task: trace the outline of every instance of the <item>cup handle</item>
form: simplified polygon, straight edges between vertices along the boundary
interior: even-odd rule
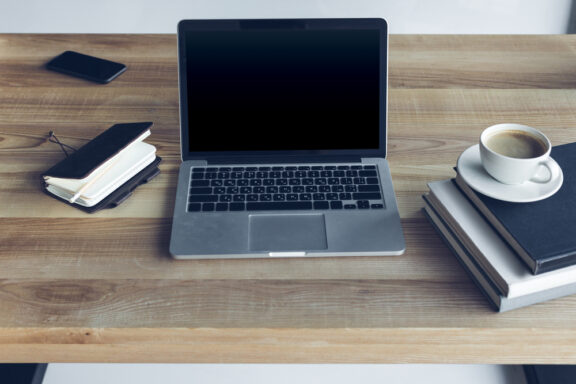
[[[540,162],[539,167],[545,167],[548,171],[548,175],[543,177],[536,175],[531,178],[530,181],[537,183],[545,184],[551,182],[549,181],[555,180],[559,177],[560,173],[560,168],[557,163],[550,158]]]

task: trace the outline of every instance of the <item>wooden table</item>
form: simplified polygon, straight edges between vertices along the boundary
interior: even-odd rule
[[[576,363],[576,295],[502,314],[495,313],[420,212],[428,181],[450,178],[459,153],[475,142],[482,129],[498,122],[519,122],[540,128],[558,145],[576,140],[576,36],[392,36],[390,44],[389,158],[408,248],[402,257],[175,261],[169,257],[168,246],[179,156],[176,38],[172,35],[0,35],[0,362],[190,362],[237,363]],[[117,208],[89,216],[42,194],[38,175],[63,157],[59,147],[45,140],[52,129],[63,142],[78,147],[114,123],[154,120],[153,135],[148,139],[163,158],[161,175]],[[129,70],[109,85],[97,85],[44,70],[43,63],[67,48],[127,63]]]

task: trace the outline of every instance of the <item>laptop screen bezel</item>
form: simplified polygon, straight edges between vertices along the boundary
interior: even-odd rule
[[[235,158],[242,157],[254,159],[261,157],[281,156],[286,157],[300,157],[310,159],[327,157],[338,158],[386,157],[387,138],[388,92],[388,31],[387,22],[380,18],[355,18],[353,19],[259,19],[219,20],[181,20],[178,25],[178,58],[180,121],[180,139],[182,160],[208,160],[212,158]],[[186,37],[188,31],[216,31],[223,30],[227,31],[242,30],[246,28],[295,29],[324,30],[347,29],[354,30],[363,29],[378,30],[380,34],[380,78],[379,123],[378,148],[354,149],[305,150],[279,150],[265,151],[261,150],[221,151],[191,151],[188,108]],[[356,128],[351,127],[351,133]]]

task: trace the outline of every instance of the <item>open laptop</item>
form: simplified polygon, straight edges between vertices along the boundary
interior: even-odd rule
[[[280,20],[183,20],[178,25],[181,142],[182,162],[179,174],[170,245],[170,253],[177,259],[398,255],[404,252],[405,244],[386,155],[387,135],[387,23],[382,19],[284,19]]]

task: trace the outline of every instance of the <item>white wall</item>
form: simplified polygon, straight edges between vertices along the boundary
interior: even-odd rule
[[[372,384],[526,384],[522,368],[518,366],[472,365],[292,365],[257,365],[163,364],[49,364],[43,384],[206,384],[210,383],[217,384],[344,384],[354,383]]]
[[[93,33],[175,33],[177,21],[187,18],[252,18],[335,17],[384,17],[389,21],[391,33],[517,33],[554,34],[566,32],[572,0],[0,0],[0,32]]]

